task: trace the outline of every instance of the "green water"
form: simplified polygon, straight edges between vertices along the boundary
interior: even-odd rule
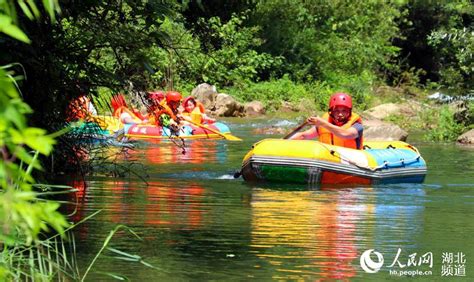
[[[424,184],[318,189],[292,185],[262,185],[248,184],[231,176],[239,169],[243,157],[254,142],[270,136],[252,134],[254,129],[264,123],[240,124],[233,122],[230,126],[234,134],[245,140],[241,142],[203,140],[187,141],[187,154],[181,155],[180,150],[168,142],[150,143],[139,143],[138,148],[119,158],[143,164],[143,168],[137,167],[143,175],[147,174],[148,185],[136,177],[126,178],[96,177],[89,179],[87,189],[78,194],[77,212],[73,219],[78,220],[98,210],[103,211],[76,230],[77,249],[81,268],[85,269],[102,245],[105,238],[116,225],[123,224],[133,229],[143,240],[138,240],[126,232],[119,232],[113,238],[111,246],[122,251],[139,255],[147,262],[160,269],[153,269],[137,263],[114,259],[110,252],[99,259],[88,279],[92,281],[112,279],[97,272],[108,272],[125,275],[133,281],[204,280],[319,280],[390,280],[399,278],[394,272],[432,271],[430,275],[414,277],[428,280],[473,279],[474,275],[474,222],[470,217],[474,211],[474,150],[449,144],[411,142],[418,148],[428,164],[428,174]],[[367,273],[360,267],[360,255],[369,248],[383,254],[384,264],[376,274]],[[420,258],[428,257],[432,254],[432,266],[426,261],[420,263]],[[411,257],[418,265],[407,265]],[[371,259],[377,262],[377,257],[372,253]],[[396,262],[398,248],[401,252]]]

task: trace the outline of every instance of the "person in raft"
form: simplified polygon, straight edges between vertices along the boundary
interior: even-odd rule
[[[205,123],[210,124],[215,122],[216,120],[207,116],[205,113],[205,109],[203,104],[199,102],[193,97],[188,97],[183,101],[182,105],[184,109],[182,113],[182,118],[183,116],[184,121],[189,121],[192,123],[202,124]]]
[[[328,113],[325,113],[322,117],[312,116],[307,119],[307,123],[314,125],[313,127],[303,132],[296,133],[289,139],[309,139],[318,137],[319,141],[325,143],[355,149],[363,149],[363,130],[362,121],[359,115],[352,113],[352,99],[348,94],[342,93],[335,93],[330,97]]]
[[[123,94],[116,94],[112,99],[111,103],[113,110],[113,116],[117,118],[123,125],[123,133],[128,133],[128,131],[133,125],[138,124],[145,124],[149,122],[145,116],[142,120],[139,116],[138,117],[136,112],[129,108],[124,98]],[[119,131],[119,135],[123,134]]]
[[[69,121],[83,120],[90,121],[94,121],[94,116],[97,116],[97,111],[91,100],[84,94],[83,94],[78,97],[73,99],[68,106],[66,113],[66,120]]]
[[[161,102],[159,107],[155,110],[154,114],[157,118],[157,125],[163,127],[164,133],[165,135],[169,136],[172,134],[179,136],[183,134],[186,135],[191,135],[192,129],[188,126],[180,126],[180,122],[182,119],[182,115],[183,109],[181,105],[182,95],[178,92],[174,91],[170,91],[165,94],[166,99]]]

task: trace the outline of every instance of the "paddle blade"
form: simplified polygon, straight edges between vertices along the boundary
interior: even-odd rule
[[[224,134],[222,135],[226,140],[233,141],[242,141],[242,139],[233,135],[229,134]]]

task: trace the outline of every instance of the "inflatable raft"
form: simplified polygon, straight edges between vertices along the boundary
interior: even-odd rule
[[[222,123],[217,122],[206,126],[213,131],[208,130],[201,127],[190,125],[183,126],[180,131],[178,136],[172,134],[168,128],[164,127],[160,127],[152,125],[134,125],[130,127],[125,135],[130,138],[139,139],[145,139],[149,138],[160,139],[165,139],[178,137],[186,139],[220,139],[224,136],[211,132],[216,131],[222,134],[231,134],[228,126]]]
[[[427,170],[426,164],[416,148],[404,142],[398,141],[364,142],[364,150],[357,150],[325,144],[317,141],[302,140],[266,139],[253,145],[252,150],[247,153],[243,160],[241,173],[245,181],[253,182],[260,181],[287,183],[313,184],[376,184],[399,183],[423,183]]]

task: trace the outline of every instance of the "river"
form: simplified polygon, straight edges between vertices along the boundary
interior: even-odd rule
[[[406,184],[352,187],[320,188],[290,185],[249,184],[232,177],[234,172],[239,170],[242,159],[255,141],[275,136],[253,134],[256,128],[286,121],[257,121],[245,124],[231,119],[229,124],[234,134],[245,141],[205,140],[186,141],[186,154],[181,154],[181,149],[167,141],[137,143],[135,149],[119,154],[117,158],[132,166],[147,183],[137,176],[123,177],[96,176],[87,179],[87,188],[79,187],[77,210],[72,219],[77,221],[101,209],[101,212],[75,229],[78,262],[82,271],[88,266],[111,230],[120,224],[130,227],[142,240],[123,230],[115,234],[110,244],[115,249],[139,256],[154,269],[143,264],[117,259],[113,252],[107,251],[99,258],[87,280],[113,280],[102,273],[122,274],[134,281],[191,280],[319,280],[384,280],[408,276],[432,281],[444,278],[474,278],[474,221],[469,219],[474,211],[474,148],[462,147],[452,144],[408,141],[420,150],[428,165],[428,174],[423,184]]]

